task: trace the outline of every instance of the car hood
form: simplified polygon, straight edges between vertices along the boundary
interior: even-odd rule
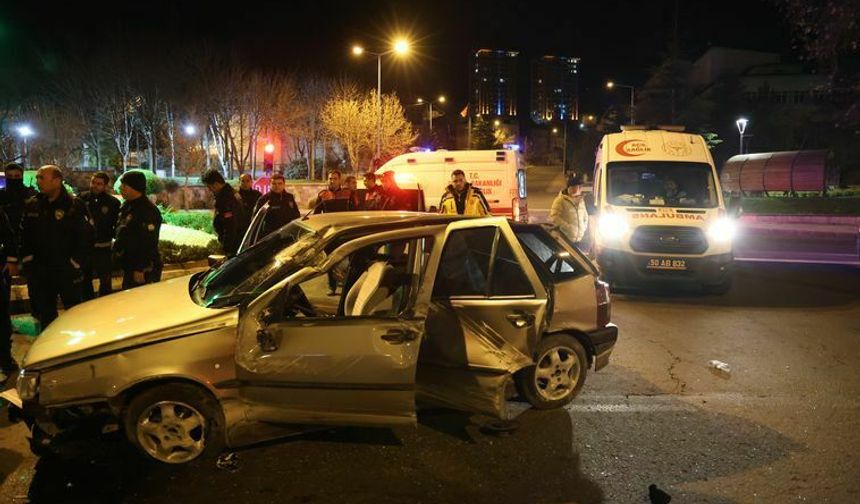
[[[189,293],[189,275],[121,292],[78,305],[64,312],[44,330],[34,342],[24,360],[24,367],[42,364],[53,365],[85,356],[97,350],[102,351],[120,350],[131,345],[157,340],[166,337],[175,337],[224,324],[225,313],[231,313],[235,320],[236,308],[218,309],[205,308],[194,303]]]

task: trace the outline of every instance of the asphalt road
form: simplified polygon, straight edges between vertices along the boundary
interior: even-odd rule
[[[860,406],[860,269],[754,264],[740,264],[732,292],[720,298],[691,293],[615,293],[613,318],[622,332],[611,363],[604,371],[590,374],[582,394],[568,409],[545,412],[528,410],[519,417],[519,429],[507,435],[492,435],[483,427],[485,419],[444,412],[426,413],[417,428],[380,429],[338,428],[241,450],[231,471],[208,461],[181,467],[157,466],[135,456],[116,438],[69,447],[67,458],[37,459],[27,452],[24,427],[0,421],[0,502],[474,502],[600,502],[625,503],[648,502],[648,486],[653,483],[673,496],[673,502],[860,502],[860,433],[857,428]],[[728,363],[732,373],[718,375],[707,366],[712,358]]]

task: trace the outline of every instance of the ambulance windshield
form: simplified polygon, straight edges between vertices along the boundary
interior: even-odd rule
[[[702,163],[654,161],[610,162],[607,167],[607,199],[610,204],[622,206],[653,207],[712,208],[719,206],[713,172],[710,165]]]

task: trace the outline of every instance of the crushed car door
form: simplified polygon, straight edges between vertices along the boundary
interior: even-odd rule
[[[365,272],[348,287],[348,303],[338,303],[336,296],[324,310],[334,310],[321,314],[317,299],[323,302],[327,296],[328,276],[342,260],[353,260],[353,252],[375,247],[372,241],[359,238],[337,249],[322,271],[306,268],[289,277],[278,293],[268,292],[251,304],[241,319],[236,358],[240,392],[254,420],[286,423],[346,425],[386,425],[415,422],[415,375],[419,348],[424,331],[424,311],[417,309],[418,268],[422,267],[424,240],[414,239],[397,242],[396,252],[382,245],[369,261]],[[275,314],[280,306],[285,307],[285,313]],[[407,283],[391,284],[399,279]]]
[[[430,402],[504,417],[505,398],[512,374],[533,363],[533,353],[545,323],[547,304],[547,293],[506,221],[500,218],[477,219],[450,224],[436,264],[432,296],[419,368],[419,394]]]

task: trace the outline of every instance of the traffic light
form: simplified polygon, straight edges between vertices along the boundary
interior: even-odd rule
[[[272,172],[274,165],[274,154],[275,146],[271,143],[265,144],[264,153],[264,172]]]

